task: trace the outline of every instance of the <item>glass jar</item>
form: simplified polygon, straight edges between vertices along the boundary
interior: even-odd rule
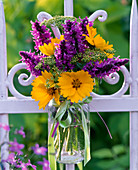
[[[62,120],[62,122],[66,121],[68,116],[68,113],[70,113],[72,122],[66,127],[65,127],[59,122],[58,128],[57,126],[54,136],[54,141],[55,153],[57,162],[65,164],[76,164],[84,160],[85,144],[85,136],[84,129],[82,121],[82,115],[80,109],[81,108],[69,108],[69,112],[66,112],[63,117]],[[88,132],[89,135],[90,128],[89,111],[89,109],[88,104],[85,104],[81,107],[83,108],[83,112],[85,116],[86,124]],[[54,121],[53,120],[56,114],[57,108],[53,106],[52,105],[49,109],[49,120],[50,125],[52,125]],[[55,124],[56,127],[57,123],[57,121]]]

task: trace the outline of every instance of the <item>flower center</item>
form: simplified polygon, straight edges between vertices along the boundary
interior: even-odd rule
[[[48,92],[49,95],[51,95],[55,94],[55,88],[53,87],[51,88],[49,88],[47,92]]]
[[[73,79],[73,80],[72,84],[74,89],[75,87],[77,91],[77,88],[81,88],[80,87],[82,83],[82,81],[81,83],[79,79]]]

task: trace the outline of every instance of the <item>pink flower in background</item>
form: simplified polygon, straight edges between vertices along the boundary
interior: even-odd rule
[[[7,131],[10,131],[10,126],[2,123],[0,123],[0,128],[2,128]]]
[[[22,137],[25,138],[25,132],[23,131],[24,129],[22,126],[20,130],[18,130],[16,129],[14,133],[17,134],[24,136]]]
[[[15,157],[15,153],[10,153],[8,156],[7,160],[4,160],[4,162],[7,162],[11,164],[16,166],[17,165]]]
[[[38,164],[43,166],[43,170],[50,170],[52,169],[48,166],[50,165],[49,161],[44,158],[43,157],[43,162],[39,161],[37,162]]]
[[[31,164],[30,160],[28,160],[28,163],[24,163],[21,161],[19,161],[19,165],[16,166],[16,168],[21,168],[21,170],[28,170],[28,168],[26,167],[30,166],[35,170],[36,170],[36,166]]]
[[[36,144],[33,148],[32,146],[32,150],[33,150],[35,154],[40,155],[46,155],[47,149],[48,148],[43,147],[39,147],[39,144]]]
[[[15,137],[14,141],[10,142],[9,141],[10,148],[9,146],[9,151],[14,152],[16,152],[20,155],[24,153],[20,150],[24,148],[24,144],[19,144],[16,139]]]

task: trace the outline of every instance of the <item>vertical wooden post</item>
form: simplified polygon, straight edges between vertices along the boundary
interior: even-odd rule
[[[73,16],[73,0],[64,0],[64,16]],[[75,169],[75,165],[73,164],[66,164],[66,170],[74,170]]]
[[[132,83],[130,87],[130,95],[133,97],[138,97],[138,65],[137,67],[138,61],[138,46],[137,48],[138,42],[138,22],[137,5],[136,0],[133,0],[132,3],[131,15],[130,20],[130,72],[132,79]],[[138,168],[138,114],[137,110],[136,112],[132,111],[134,112],[130,112],[130,170],[137,170]]]
[[[2,1],[0,0],[0,63],[1,61],[0,70],[0,100],[8,99],[7,98],[8,96],[8,92],[6,87],[7,71],[7,59],[6,42],[6,34],[5,23],[5,19],[3,5]],[[8,149],[7,151],[8,145],[6,144],[1,147],[1,160],[5,160],[8,156]],[[0,133],[0,143],[7,141],[9,141],[9,137],[6,131],[1,130]],[[0,115],[0,123],[8,124],[8,114],[2,114],[4,115]],[[7,170],[9,170],[9,166],[6,162],[4,165],[4,168]]]
[[[73,0],[64,0],[64,16],[73,16]]]

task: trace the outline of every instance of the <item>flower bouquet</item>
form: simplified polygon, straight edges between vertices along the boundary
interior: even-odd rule
[[[30,52],[20,51],[21,61],[26,63],[28,70],[36,77],[32,84],[33,88],[31,94],[32,98],[39,102],[39,109],[44,108],[49,104],[49,108],[52,125],[50,136],[54,137],[55,152],[57,161],[61,163],[76,163],[81,162],[84,158],[84,165],[90,160],[90,150],[89,127],[89,114],[88,103],[90,103],[92,99],[91,94],[94,88],[95,82],[119,70],[121,66],[127,63],[129,59],[120,59],[119,56],[115,58],[115,51],[109,41],[106,42],[97,32],[96,28],[93,27],[93,22],[90,22],[86,16],[84,19],[72,17],[57,16],[49,20],[45,20],[41,23],[37,21],[33,22],[31,20],[32,28],[31,34],[32,33],[35,44],[34,48],[37,52]],[[53,38],[50,27],[57,26],[61,32],[61,36]]]

